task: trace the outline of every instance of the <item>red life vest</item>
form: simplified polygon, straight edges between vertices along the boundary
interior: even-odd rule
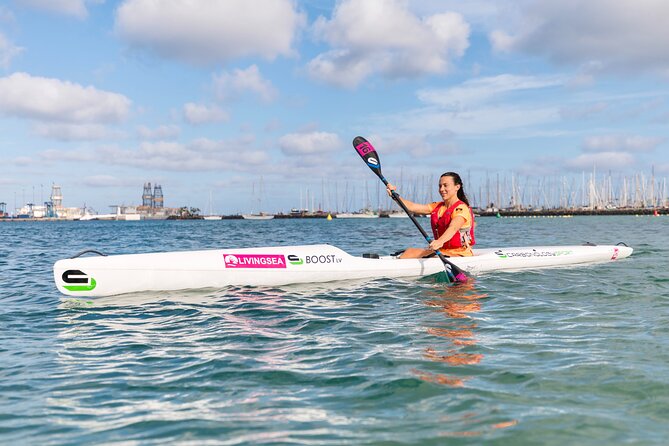
[[[439,211],[444,204],[443,202],[438,204],[433,210],[431,214],[431,224],[435,241],[445,232],[451,221],[453,211],[460,205],[464,205],[464,202],[458,200],[453,205],[446,209],[443,214],[439,217]],[[469,208],[471,220],[469,228],[462,228],[449,240],[441,247],[447,249],[458,248],[466,246],[471,246],[475,244],[474,227],[474,216],[473,211]]]

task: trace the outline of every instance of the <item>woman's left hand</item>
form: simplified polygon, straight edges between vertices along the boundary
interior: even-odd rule
[[[437,240],[433,240],[429,245],[429,248],[435,251],[439,249],[443,246],[444,242],[443,242],[438,239]]]

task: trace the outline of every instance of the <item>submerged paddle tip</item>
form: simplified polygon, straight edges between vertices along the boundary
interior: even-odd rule
[[[467,282],[468,278],[467,277],[464,273],[460,273],[455,276],[455,281],[460,283],[464,283]]]

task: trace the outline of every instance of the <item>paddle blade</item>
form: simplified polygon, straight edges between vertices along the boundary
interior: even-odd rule
[[[455,281],[460,283],[464,283],[468,280],[466,275],[462,272],[461,272],[455,276]]]
[[[460,283],[464,283],[468,281],[468,278],[464,272],[464,271],[451,262],[439,251],[434,251],[437,255],[442,261],[444,264],[447,276],[450,282]]]
[[[353,141],[353,145],[357,152],[375,174],[385,183],[386,183],[385,179],[382,174],[380,160],[378,154],[372,145],[364,138],[358,135]]]

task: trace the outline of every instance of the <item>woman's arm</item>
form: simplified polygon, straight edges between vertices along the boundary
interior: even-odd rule
[[[415,214],[426,215],[431,213],[431,207],[427,204],[423,204],[415,203],[404,198],[401,197],[399,198],[409,211]],[[391,184],[387,184],[387,192],[389,196],[392,196],[391,191],[395,191],[396,187]]]

